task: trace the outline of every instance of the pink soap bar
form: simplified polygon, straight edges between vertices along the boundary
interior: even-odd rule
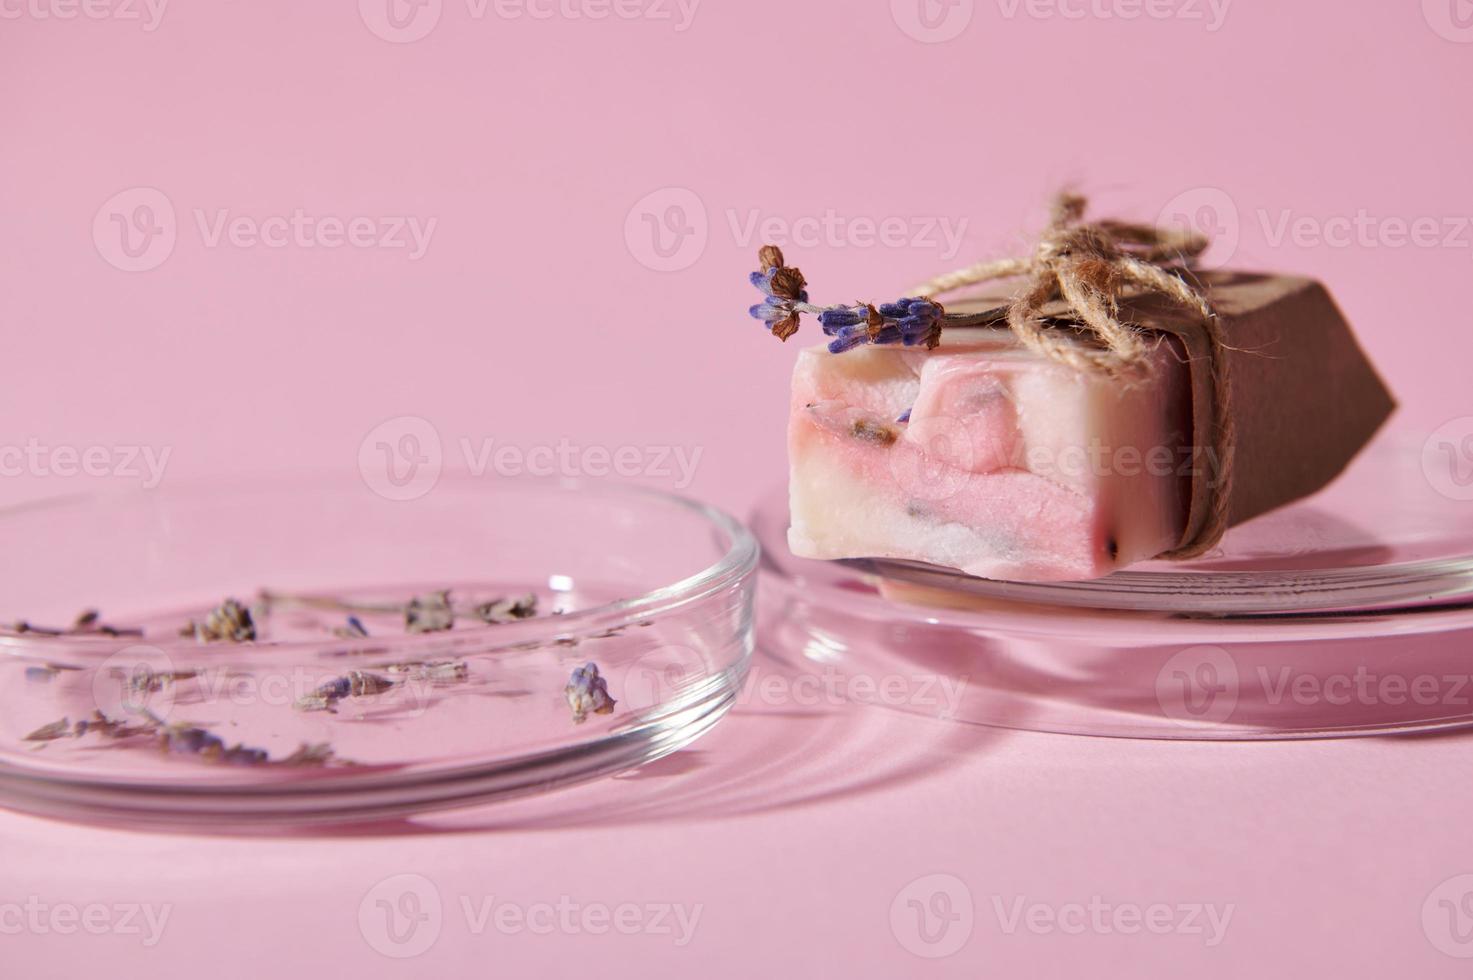
[[[1181,541],[1191,494],[1191,380],[1178,346],[1165,338],[1156,346],[1148,377],[1131,387],[1073,370],[1024,350],[1006,329],[952,329],[934,351],[894,346],[867,346],[836,355],[819,346],[801,351],[793,379],[789,433],[791,525],[788,542],[796,555],[813,558],[885,557],[922,561],[989,578],[1024,581],[1090,579],[1174,549]]]

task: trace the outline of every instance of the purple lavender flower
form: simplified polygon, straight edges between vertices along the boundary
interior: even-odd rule
[[[785,265],[781,251],[773,246],[764,246],[759,252],[760,269],[750,274],[749,281],[764,294],[764,301],[749,308],[750,315],[764,322],[770,332],[784,340],[798,330],[800,311],[796,306],[809,303],[805,279],[799,269]]]
[[[868,306],[837,306],[827,308],[819,314],[819,319],[822,330],[826,335],[835,336],[841,329],[866,324],[868,320]]]
[[[828,346],[831,352],[840,353],[868,343],[882,345],[900,343],[905,346],[934,345],[939,336],[942,311],[938,305],[924,298],[906,298],[877,306],[831,307],[819,315],[825,333],[835,338]]]
[[[808,297],[806,289],[797,289],[795,296],[785,296],[776,291],[782,289],[782,282],[774,282],[780,271],[780,267],[772,266],[763,271],[755,271],[750,274],[750,282],[765,294],[764,301],[749,308],[749,315],[763,321],[769,331],[779,333],[791,325],[796,330],[798,314],[794,306],[795,302],[807,303]]]

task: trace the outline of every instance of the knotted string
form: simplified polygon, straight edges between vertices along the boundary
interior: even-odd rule
[[[1119,303],[1125,290],[1133,287],[1160,294],[1200,318],[1208,349],[1213,392],[1213,429],[1207,443],[1212,453],[1206,473],[1194,465],[1195,478],[1210,480],[1211,506],[1199,534],[1165,557],[1181,559],[1200,555],[1216,544],[1227,527],[1235,440],[1225,345],[1217,318],[1206,298],[1171,269],[1190,269],[1208,244],[1207,238],[1192,230],[1159,228],[1107,220],[1085,223],[1086,198],[1064,193],[1054,203],[1051,220],[1031,257],[986,261],[936,277],[911,289],[912,296],[933,297],[967,286],[995,280],[1026,277],[1028,281],[1006,308],[1007,325],[1024,346],[1044,357],[1089,373],[1103,373],[1126,384],[1144,372],[1153,346],[1148,332],[1120,320]],[[1044,318],[1042,309],[1060,298],[1071,308],[1072,314],[1101,343],[1099,348],[1079,345],[1058,330],[1059,321]]]

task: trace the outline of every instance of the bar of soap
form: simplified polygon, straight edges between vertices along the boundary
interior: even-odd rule
[[[1168,300],[1149,294],[1122,298],[1121,317],[1157,338],[1147,376],[1130,386],[1062,366],[1025,350],[1005,329],[947,329],[937,350],[869,345],[835,355],[820,347],[801,352],[793,378],[790,423],[790,546],[796,555],[814,558],[900,558],[953,567],[980,577],[1025,581],[1097,578],[1137,561],[1208,547],[1215,540],[1212,514],[1232,526],[1319,490],[1339,474],[1395,409],[1395,403],[1324,286],[1304,278],[1223,270],[1202,274],[1196,281],[1212,303],[1226,346],[1221,354],[1231,379],[1232,479],[1220,482],[1213,360],[1199,324]],[[1007,300],[994,294],[964,301],[985,310]],[[1068,315],[1057,303],[1044,316]]]
[[[791,523],[788,542],[796,555],[813,558],[876,557],[908,559],[950,566],[985,578],[1035,581],[1095,578],[1172,549],[1182,537],[1190,490],[1190,381],[1180,348],[1165,337],[1156,346],[1148,378],[1130,388],[1044,359],[1022,348],[1006,329],[952,329],[935,351],[889,346],[864,347],[835,356],[820,346],[801,351],[794,375],[789,433]]]

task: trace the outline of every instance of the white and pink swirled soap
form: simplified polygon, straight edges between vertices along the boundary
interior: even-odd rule
[[[869,557],[925,561],[987,578],[1026,581],[1089,579],[1172,550],[1181,540],[1191,493],[1191,377],[1176,345],[1164,340],[1156,347],[1146,380],[1131,386],[1071,369],[1027,351],[1006,329],[947,329],[937,350],[872,345],[835,355],[822,346],[802,350],[794,372],[789,429],[791,548],[798,556],[822,559]]]

